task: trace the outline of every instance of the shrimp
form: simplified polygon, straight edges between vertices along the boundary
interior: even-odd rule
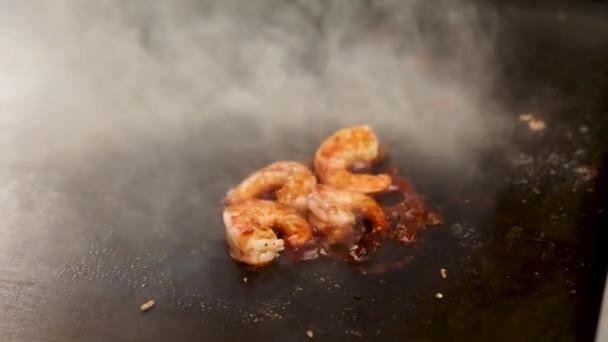
[[[293,161],[280,161],[269,165],[253,173],[237,186],[228,192],[225,199],[225,203],[229,205],[244,200],[258,197],[269,192],[274,191],[278,202],[292,207],[301,212],[306,211],[308,195],[317,182],[316,178],[310,169],[305,165],[299,162]]]
[[[230,256],[236,260],[254,266],[263,266],[273,261],[285,247],[285,242],[291,247],[300,247],[312,238],[312,229],[306,220],[293,208],[273,201],[256,199],[248,199],[228,206],[223,213],[223,218]],[[278,231],[284,239],[276,237]]]
[[[309,211],[309,221],[323,235],[325,243],[329,245],[342,244],[353,244],[349,239],[354,238],[355,233],[354,228],[357,222],[357,214],[363,214],[363,218],[371,224],[371,229],[365,232],[359,241],[351,247],[350,256],[357,261],[365,254],[369,253],[374,247],[365,246],[371,244],[375,244],[384,234],[386,223],[384,211],[374,199],[364,194],[352,191],[336,189],[326,185],[319,184],[314,188],[309,197],[308,205]]]
[[[379,142],[372,128],[366,125],[360,125],[339,130],[322,142],[315,155],[314,166],[321,182],[336,188],[365,193],[377,193],[388,189],[391,184],[391,177],[387,174],[374,175],[366,174],[355,174],[349,171],[350,166],[369,166],[379,158]]]

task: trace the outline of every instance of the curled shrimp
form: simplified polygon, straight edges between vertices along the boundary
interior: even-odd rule
[[[341,244],[346,245],[352,245],[349,254],[352,259],[361,260],[363,256],[372,252],[377,246],[384,233],[386,222],[384,211],[374,199],[364,194],[347,190],[342,190],[319,184],[313,190],[309,196],[308,207],[310,211],[308,219],[314,227],[320,231],[326,244],[331,245]],[[364,220],[371,224],[371,229],[364,232],[359,241],[355,241],[355,233],[354,229],[358,218],[357,214],[362,214]]]
[[[306,211],[308,195],[317,182],[315,177],[311,170],[305,165],[299,162],[291,161],[280,161],[269,165],[253,173],[237,186],[228,192],[224,201],[228,205],[247,199],[255,198],[274,191],[278,202],[295,208],[301,212]]]
[[[292,247],[298,247],[303,245],[312,238],[312,229],[308,223],[294,208],[272,201],[256,199],[249,199],[238,202],[227,207],[223,213],[226,237],[228,242],[230,255],[235,260],[254,266],[263,266],[273,261],[285,247],[285,242]],[[278,231],[283,238],[277,236]]]
[[[316,153],[314,163],[315,169],[322,183],[330,185],[336,188],[365,193],[376,193],[388,189],[391,184],[391,177],[386,174],[375,175],[365,174],[354,174],[348,169],[354,166],[370,166],[379,156],[379,142],[372,128],[366,125],[361,125],[339,130],[322,142]]]

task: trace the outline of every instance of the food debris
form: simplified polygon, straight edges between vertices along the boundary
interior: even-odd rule
[[[440,274],[443,279],[447,278],[447,270],[445,268],[441,268],[443,269],[440,269]]]
[[[528,123],[530,129],[534,131],[537,131],[545,129],[546,125],[544,121],[540,119],[535,119],[537,118],[530,120]]]
[[[442,293],[438,293],[434,296],[439,299],[443,298],[443,294]]]
[[[243,277],[242,280],[245,284],[246,283],[248,282],[248,278],[247,277]]]
[[[143,313],[144,312],[152,308],[155,304],[154,300],[150,300],[145,303],[141,305],[140,309]]]
[[[520,115],[519,116],[519,120],[524,122],[531,121],[529,120],[533,119],[533,115],[531,114],[522,114]]]
[[[352,329],[350,330],[346,330],[345,332],[346,334],[350,334],[355,336],[362,337],[362,334],[358,331]]]
[[[578,174],[581,175],[584,180],[590,180],[596,177],[597,175],[597,170],[591,166],[579,166],[581,167],[577,167],[574,171]]]
[[[541,119],[537,118],[532,114],[523,114],[519,115],[519,120],[523,122],[527,122],[530,129],[534,131],[537,131],[545,129],[546,125],[544,121]]]
[[[306,332],[306,335],[310,338],[312,339],[314,336],[314,331],[312,329],[308,329]]]

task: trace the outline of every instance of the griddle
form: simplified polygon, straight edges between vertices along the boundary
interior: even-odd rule
[[[132,153],[91,156],[91,167],[67,177],[49,172],[49,179],[67,199],[65,210],[22,219],[19,227],[3,227],[0,239],[0,341],[230,341],[251,340],[306,341],[308,329],[313,331],[315,340],[360,341],[588,341],[593,339],[606,272],[605,223],[608,146],[608,10],[605,2],[579,2],[575,4],[495,5],[500,22],[496,45],[501,67],[492,91],[505,109],[510,148],[484,152],[483,166],[470,174],[444,167],[403,145],[390,145],[391,154],[421,194],[447,218],[442,225],[424,230],[414,245],[386,244],[379,253],[378,260],[408,259],[404,268],[369,275],[343,262],[325,259],[293,264],[283,259],[263,271],[248,270],[230,260],[223,240],[220,203],[226,188],[214,182],[214,169],[228,173],[235,183],[255,167],[274,161],[243,152],[222,149],[222,139],[226,139],[221,120],[213,124],[216,132],[201,138],[197,134],[138,148]],[[284,151],[273,159],[308,158],[321,138],[337,128],[326,124],[313,134],[296,130],[276,132],[277,140],[286,140]],[[140,180],[125,185],[123,203],[107,201],[103,194],[110,186],[118,163],[140,173]],[[148,190],[169,173],[180,191],[168,193],[164,207],[148,207],[144,197],[165,195]],[[544,132],[530,132],[517,118],[524,112],[540,113],[548,125]],[[20,193],[16,205],[28,207],[33,197],[53,194]],[[217,153],[201,155],[195,144],[217,143]],[[154,225],[155,216],[169,217],[170,234]],[[138,307],[151,298],[156,306],[143,314]],[[247,130],[248,122],[231,122],[239,129]],[[440,277],[441,268],[447,269],[447,278]]]

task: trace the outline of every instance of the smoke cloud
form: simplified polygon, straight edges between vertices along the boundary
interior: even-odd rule
[[[295,0],[225,1],[93,1],[61,0],[49,2],[6,1],[0,14],[0,162],[4,209],[26,213],[41,225],[48,224],[49,212],[79,212],[72,220],[86,222],[91,212],[107,212],[107,223],[134,222],[133,226],[163,227],[172,225],[169,215],[180,215],[176,201],[201,209],[191,230],[199,229],[213,215],[224,191],[252,170],[276,159],[309,159],[320,141],[335,129],[364,122],[373,126],[388,145],[398,150],[404,146],[445,164],[460,165],[476,161],[480,150],[495,142],[497,122],[486,93],[492,79],[492,20],[487,15],[482,23],[477,7],[469,3],[449,1],[350,1],[299,1]],[[221,228],[208,228],[210,236],[221,236]]]

